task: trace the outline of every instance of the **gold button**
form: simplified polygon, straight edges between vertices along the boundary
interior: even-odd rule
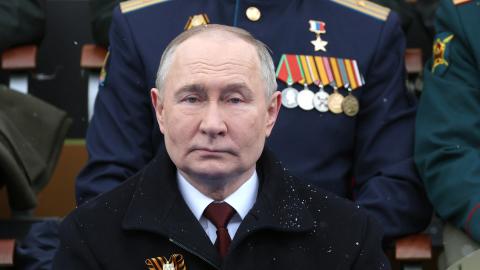
[[[357,1],[357,4],[360,6],[365,7],[366,5],[367,4],[363,1]]]
[[[247,18],[252,21],[258,21],[261,17],[261,13],[259,9],[255,7],[252,6],[252,7],[247,8],[246,13]]]

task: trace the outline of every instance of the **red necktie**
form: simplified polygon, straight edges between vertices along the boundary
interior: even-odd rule
[[[227,225],[232,217],[236,213],[235,209],[225,202],[219,203],[212,202],[210,205],[208,205],[204,212],[204,216],[210,220],[217,228],[217,239],[215,243],[221,257],[223,258],[227,253],[231,240],[230,236],[227,229]]]

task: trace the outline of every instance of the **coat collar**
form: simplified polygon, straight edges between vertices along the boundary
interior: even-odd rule
[[[189,209],[179,192],[176,179],[176,168],[163,148],[151,163],[136,176],[138,180],[130,203],[123,220],[122,227],[126,230],[141,230],[163,235],[175,244],[202,258],[217,268],[221,266],[221,261],[216,250],[201,226]],[[298,195],[293,177],[288,174],[279,161],[275,159],[269,150],[265,149],[256,165],[260,181],[260,188],[256,203],[242,222],[233,240],[231,250],[250,234],[263,229],[294,233],[299,232],[307,232],[313,229],[313,218],[301,199]]]

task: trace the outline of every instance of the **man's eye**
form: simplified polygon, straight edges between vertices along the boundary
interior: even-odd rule
[[[197,103],[199,100],[199,98],[192,96],[188,96],[190,97],[186,97],[181,101],[188,103]]]
[[[232,97],[234,98],[230,98],[229,97],[228,102],[233,104],[237,104],[242,102],[242,99],[237,97]]]

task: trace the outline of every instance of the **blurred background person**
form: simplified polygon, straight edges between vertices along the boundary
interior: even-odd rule
[[[425,183],[428,194],[437,214],[447,222],[443,232],[445,251],[446,266],[450,266],[463,257],[480,248],[480,123],[480,27],[480,1],[441,0],[435,23],[436,33],[434,44],[434,57],[427,62],[424,73],[425,83],[419,106],[416,125],[415,159],[419,171]],[[476,259],[480,264],[480,255],[476,254]]]

